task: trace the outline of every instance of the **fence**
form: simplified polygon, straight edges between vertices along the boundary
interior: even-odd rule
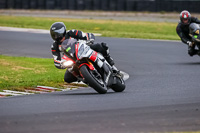
[[[200,0],[0,0],[0,9],[44,9],[71,10],[95,10],[116,11],[150,11],[154,12],[167,11],[181,11],[185,9],[190,11],[191,12],[196,12],[196,13],[200,12]]]

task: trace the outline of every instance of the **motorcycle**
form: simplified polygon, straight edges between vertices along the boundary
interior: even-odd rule
[[[200,57],[200,36],[199,31],[200,33],[200,26],[199,25],[195,23],[191,23],[189,26],[189,36],[193,37],[192,38],[192,40],[196,47],[197,45],[198,49],[197,55],[199,55]]]
[[[101,54],[93,50],[88,46],[86,41],[81,40],[77,41],[76,39],[67,39],[62,43],[61,47],[64,52],[64,57],[63,55],[62,60],[64,60],[63,64],[78,80],[83,82],[91,87],[100,94],[104,94],[108,92],[106,91],[111,88],[113,91],[117,92],[121,92],[125,90],[125,83],[123,79],[123,74],[121,73],[115,73],[113,69]]]

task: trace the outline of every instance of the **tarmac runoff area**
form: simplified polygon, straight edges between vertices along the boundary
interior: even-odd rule
[[[37,87],[31,90],[30,89],[26,90],[24,91],[26,92],[15,91],[7,90],[3,90],[3,92],[0,92],[0,98],[2,98],[8,96],[13,96],[28,95],[35,94],[46,93],[58,91],[69,91],[76,90],[82,88],[84,87],[82,87],[72,86],[68,88],[62,89],[46,86],[37,86]],[[49,30],[34,29],[24,28],[5,27],[0,27],[0,31],[10,31],[23,32],[36,33],[45,34],[49,34]],[[130,77],[129,76],[127,73],[123,72],[122,72],[124,76],[124,80],[126,80]],[[95,33],[95,36],[101,36],[101,34]],[[81,82],[80,83],[76,82],[74,83],[81,84],[85,84]]]

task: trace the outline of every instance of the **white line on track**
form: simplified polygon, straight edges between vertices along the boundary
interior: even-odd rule
[[[22,28],[8,27],[4,27],[0,26],[0,31],[9,31],[22,32],[35,33],[46,34],[50,34],[50,31],[48,30],[36,29],[26,28]],[[101,34],[99,33],[94,33],[95,36],[101,36]]]
[[[39,33],[48,34],[51,32],[48,30],[35,29],[23,28],[8,27],[0,27],[0,31],[10,31],[23,32],[35,33]]]
[[[168,40],[154,39],[149,39],[135,38],[126,38],[126,39],[139,40],[145,40],[152,41],[156,41],[169,42],[180,42],[181,44],[181,41],[179,40]]]

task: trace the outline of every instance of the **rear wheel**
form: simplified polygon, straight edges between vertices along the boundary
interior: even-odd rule
[[[105,94],[107,92],[107,88],[104,82],[101,77],[98,76],[91,70],[85,65],[82,65],[80,69],[81,73],[85,79],[86,81],[89,85],[90,86],[100,94]]]
[[[116,92],[120,92],[124,91],[126,86],[125,87],[125,83],[123,79],[119,77],[116,76],[115,79],[116,77],[116,84],[114,84],[111,86],[112,90],[114,90]]]

